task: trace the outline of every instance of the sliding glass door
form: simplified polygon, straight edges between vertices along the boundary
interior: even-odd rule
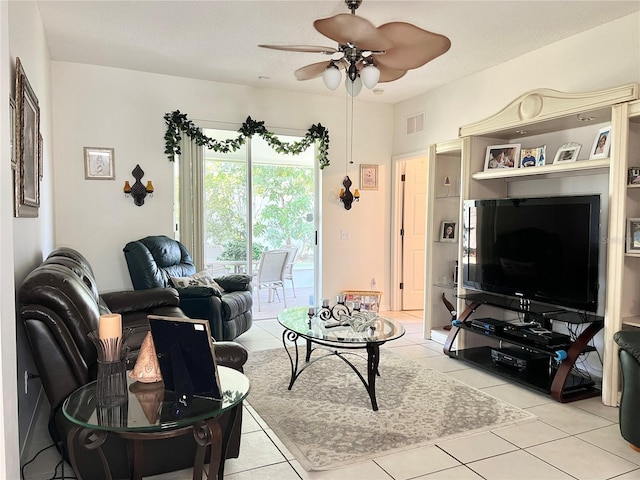
[[[257,271],[262,253],[267,250],[290,248],[292,262],[290,274],[285,281],[285,291],[254,290],[254,295],[261,294],[260,309],[254,308],[255,319],[274,317],[285,306],[308,305],[310,296],[314,296],[316,247],[315,180],[315,157],[313,147],[296,156],[277,153],[260,138],[255,137],[238,151],[222,154],[205,149],[204,182],[204,236],[205,266],[219,274],[239,272],[253,274]],[[236,132],[207,129],[204,134],[219,140],[232,138]],[[299,137],[278,136],[284,142],[299,141]]]

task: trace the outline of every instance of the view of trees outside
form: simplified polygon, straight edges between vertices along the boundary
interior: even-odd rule
[[[263,250],[279,248],[284,245],[294,245],[299,247],[298,262],[313,262],[314,246],[314,153],[312,148],[300,155],[290,156],[276,153],[260,138],[254,138],[250,149],[243,148],[228,155],[205,150],[205,177],[204,181],[205,203],[205,244],[213,257],[208,260],[246,260],[247,242],[247,150],[252,153],[253,260],[258,260]],[[216,138],[233,138],[233,132],[216,131]],[[285,141],[291,142],[299,139],[294,137],[280,137]],[[208,129],[207,135],[213,136]]]

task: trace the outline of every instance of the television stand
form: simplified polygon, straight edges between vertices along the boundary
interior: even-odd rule
[[[565,403],[601,395],[601,391],[592,379],[572,372],[579,355],[595,350],[589,344],[594,337],[604,327],[604,318],[592,314],[563,310],[540,304],[535,304],[497,295],[478,293],[460,296],[467,301],[467,307],[453,324],[443,348],[444,353],[452,358],[460,360],[551,396],[554,400]],[[482,322],[471,322],[472,315],[484,304],[529,315],[543,320],[550,331],[554,320],[572,324],[588,324],[575,340],[568,337],[563,343],[561,336],[552,342],[549,335],[539,339],[533,331],[529,336],[514,332],[514,328],[502,325],[498,322],[486,322],[493,324],[486,328],[478,327]],[[458,350],[453,347],[460,330],[492,340],[494,345],[489,345]],[[512,363],[496,362],[496,351],[505,348],[511,353],[520,351],[522,359],[515,359]],[[543,365],[541,361],[524,363],[525,358],[546,356],[547,360]]]

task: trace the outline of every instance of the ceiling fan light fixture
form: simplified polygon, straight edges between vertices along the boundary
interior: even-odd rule
[[[332,61],[327,67],[324,71],[322,76],[326,87],[330,90],[336,90],[340,84],[341,78],[341,74],[339,69]]]
[[[375,65],[371,64],[364,67],[360,72],[360,76],[365,87],[369,89],[373,89],[377,84],[379,80],[380,76],[380,71]]]
[[[349,96],[354,97],[358,95],[362,89],[363,83],[359,75],[353,82],[348,76],[345,80],[345,85],[347,92]]]

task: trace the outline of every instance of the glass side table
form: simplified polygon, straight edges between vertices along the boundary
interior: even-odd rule
[[[142,442],[193,434],[198,447],[194,461],[193,478],[200,480],[203,472],[206,449],[211,451],[208,475],[210,479],[223,478],[224,468],[224,450],[228,440],[222,432],[217,419],[224,412],[231,411],[231,425],[235,420],[236,408],[248,394],[250,386],[248,378],[240,372],[223,366],[218,367],[223,396],[222,400],[196,396],[186,405],[180,402],[175,392],[165,390],[162,382],[154,384],[143,384],[128,378],[128,399],[120,405],[111,407],[97,407],[96,402],[96,382],[89,383],[73,392],[63,403],[63,415],[75,425],[68,433],[69,456],[74,470],[78,472],[76,460],[77,456],[76,441],[86,449],[98,449],[106,478],[111,479],[111,472],[105,458],[100,449],[110,434],[117,435],[131,442],[130,469],[132,479],[141,479],[143,465]]]

